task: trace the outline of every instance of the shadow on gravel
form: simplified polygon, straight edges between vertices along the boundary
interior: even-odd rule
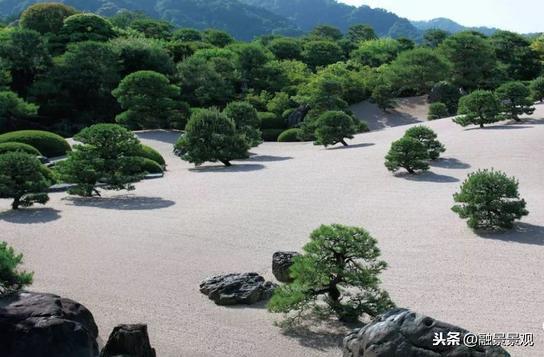
[[[69,201],[72,206],[89,207],[116,210],[153,210],[167,208],[176,204],[174,201],[167,200],[157,197],[141,197],[137,196],[123,195],[124,196],[108,197],[68,197],[62,200]]]
[[[319,321],[314,324],[310,323],[311,326],[307,326],[308,322],[304,325],[296,326],[282,329],[282,334],[288,337],[296,339],[301,346],[314,349],[321,351],[326,351],[332,348],[341,348],[343,339],[353,329],[364,326],[362,323],[354,324],[344,324],[329,322],[323,323]],[[319,326],[317,328],[313,326]]]
[[[358,144],[355,144],[347,146],[338,146],[326,149],[329,150],[345,150],[361,148],[373,146],[376,145],[373,143],[362,143]]]
[[[197,173],[223,173],[244,172],[248,172],[261,170],[265,168],[265,166],[261,164],[234,164],[229,167],[222,165],[206,166],[202,166],[189,169],[189,171]]]
[[[13,210],[0,213],[0,221],[4,221],[16,224],[35,224],[46,223],[54,221],[61,217],[58,210],[51,208],[24,208],[17,210]]]
[[[489,239],[522,244],[536,245],[543,246],[544,244],[544,226],[539,226],[526,223],[517,223],[513,229],[504,231],[492,232],[476,231],[477,235],[485,239]]]
[[[409,174],[404,172],[396,175],[396,177],[403,178],[410,181],[423,182],[446,183],[450,183],[459,182],[460,180],[454,177],[449,176],[445,175],[436,174],[432,172],[424,172],[416,174]]]
[[[436,167],[450,169],[467,169],[471,167],[472,166],[468,164],[458,160],[459,159],[451,158],[442,158],[437,160],[431,161],[430,165],[433,167]]]
[[[246,161],[261,162],[270,162],[285,161],[293,159],[292,157],[277,156],[265,155],[254,155],[256,156],[252,156]]]

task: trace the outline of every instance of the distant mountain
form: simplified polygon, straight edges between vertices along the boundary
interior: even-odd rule
[[[436,18],[431,20],[425,21],[412,21],[411,23],[417,28],[422,31],[425,31],[431,29],[440,29],[451,33],[455,33],[470,30],[477,31],[489,36],[499,30],[495,28],[483,27],[467,27],[460,24],[450,19],[444,18]]]
[[[300,34],[301,32],[297,25],[284,17],[273,13],[263,8],[249,5],[237,0],[56,0],[62,2],[81,10],[93,12],[104,15],[112,15],[123,9],[135,11],[142,11],[150,16],[168,21],[179,27],[191,27],[199,29],[214,28],[225,30],[238,39],[249,40],[259,35],[275,33],[290,34]],[[37,2],[46,2],[38,0],[0,0],[0,17],[8,17],[17,15],[30,5]]]
[[[325,24],[335,26],[346,32],[350,26],[357,24],[367,24],[374,28],[377,34],[382,37],[389,36],[396,38],[402,37],[406,37],[417,41],[421,36],[421,32],[408,20],[383,9],[374,9],[367,6],[362,6],[358,7],[340,3],[335,0],[239,0],[245,3],[256,7],[260,7],[287,18],[298,25],[303,31],[307,32],[313,29],[316,25]]]

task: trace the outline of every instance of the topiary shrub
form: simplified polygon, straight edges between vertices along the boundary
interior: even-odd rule
[[[416,170],[421,170],[425,171],[429,169],[429,156],[427,148],[419,140],[406,136],[397,141],[393,142],[390,150],[386,157],[385,165],[389,171],[395,172],[402,168],[406,169],[411,174],[415,173]]]
[[[146,172],[149,174],[161,174],[164,172],[162,166],[160,165],[156,162],[152,160],[147,158],[143,158],[143,161],[141,165],[142,171]]]
[[[454,198],[455,202],[460,204],[452,207],[452,210],[456,213],[463,219],[468,219],[467,223],[470,228],[477,229],[484,229],[488,230],[499,229],[509,229],[513,227],[513,222],[529,214],[526,208],[526,204],[525,200],[521,199],[518,190],[519,182],[513,177],[509,177],[503,172],[486,169],[471,173],[461,186],[460,192],[454,194]]]
[[[342,111],[328,111],[319,116],[316,122],[315,137],[316,137],[315,144],[318,145],[322,145],[326,147],[330,145],[334,145],[340,143],[345,146],[349,146],[344,139],[352,139],[357,130],[353,118]]]
[[[370,132],[370,129],[367,122],[362,120],[354,119],[356,130],[357,133],[365,133]]]
[[[242,101],[236,101],[228,104],[223,112],[226,116],[234,121],[237,132],[245,136],[246,139],[251,147],[255,147],[261,144],[263,142],[261,132],[259,129],[261,122],[257,111],[250,103]]]
[[[442,103],[446,106],[448,114],[446,117],[450,115],[454,115],[457,111],[458,105],[459,100],[461,96],[461,91],[454,85],[450,83],[445,81],[437,82],[430,91],[428,101],[431,103],[439,102]]]
[[[496,89],[495,93],[501,105],[501,110],[506,116],[515,120],[516,121],[520,121],[519,116],[524,114],[528,115],[532,115],[535,110],[530,88],[520,81],[512,81],[503,84]]]
[[[22,143],[12,142],[9,142],[5,143],[0,143],[0,155],[9,152],[22,152],[26,153],[30,155],[39,156],[41,156],[41,153],[35,148],[29,145]]]
[[[453,121],[458,124],[464,127],[470,125],[478,125],[483,129],[485,124],[495,123],[503,119],[500,116],[499,102],[495,94],[489,91],[481,90],[477,90],[467,95],[462,97],[459,102],[458,115]]]
[[[264,141],[269,142],[276,142],[281,134],[284,130],[285,129],[262,129],[262,137]]]
[[[261,123],[261,128],[262,130],[271,129],[287,129],[286,124],[284,119],[273,113],[265,112],[259,112],[258,117]]]
[[[430,104],[429,108],[428,117],[426,117],[430,120],[433,120],[445,118],[449,116],[448,108],[447,107],[444,103],[440,102],[435,102]]]
[[[0,242],[0,294],[18,290],[31,284],[33,279],[33,273],[19,270],[17,269],[23,262],[23,254],[17,254],[12,247],[8,246],[6,242]]]
[[[22,152],[8,152],[0,156],[0,198],[4,198],[13,199],[12,208],[15,210],[21,207],[29,207],[36,203],[45,204],[49,199],[46,193],[51,183],[46,176],[47,172],[44,167],[36,157]]]
[[[299,138],[301,138],[302,130],[298,128],[292,128],[284,131],[279,135],[277,141],[280,142],[298,142],[303,141]]]
[[[141,149],[138,153],[138,156],[144,158],[149,159],[155,162],[159,165],[164,167],[166,164],[165,160],[161,154],[158,151],[151,147],[143,144],[141,145]]]
[[[22,131],[18,131],[10,132],[0,135],[0,143],[15,142],[26,144],[35,148],[43,155],[47,157],[53,157],[66,155],[67,152],[71,151],[71,147],[65,139],[58,135],[50,132],[35,130],[24,130]]]
[[[372,317],[394,307],[394,305],[387,292],[381,289],[379,275],[387,266],[386,262],[379,260],[380,252],[376,241],[365,229],[334,224],[329,226],[324,225],[312,232],[309,243],[304,246],[302,255],[295,257],[293,264],[290,269],[290,275],[293,279],[292,283],[278,287],[268,304],[268,308],[271,312],[282,313],[296,312],[296,316],[286,320],[288,324],[313,313],[322,318],[326,318],[330,315],[336,315],[340,320],[352,322],[357,320],[361,315],[365,314]]]
[[[431,160],[435,160],[439,158],[440,154],[446,151],[445,146],[437,140],[437,134],[433,130],[425,126],[421,125],[410,128],[406,131],[405,136],[413,138],[419,141],[427,148],[429,156]]]

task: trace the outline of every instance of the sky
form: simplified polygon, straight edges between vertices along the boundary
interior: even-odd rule
[[[386,9],[410,20],[427,20],[439,17],[447,17],[465,26],[482,26],[495,27],[507,30],[525,33],[534,32],[544,32],[544,23],[543,19],[544,9],[544,0],[538,0],[338,0],[351,5],[367,5],[373,8],[377,7]]]

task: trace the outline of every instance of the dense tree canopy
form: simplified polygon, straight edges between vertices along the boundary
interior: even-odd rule
[[[76,10],[74,8],[58,3],[37,3],[39,4],[34,4],[28,7],[21,15],[20,21],[21,27],[39,32],[43,34],[50,33],[57,34],[62,28],[66,18],[76,14]]]

